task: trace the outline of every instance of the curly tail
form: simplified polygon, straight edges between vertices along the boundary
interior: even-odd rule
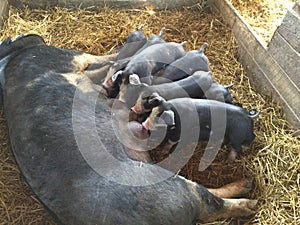
[[[207,46],[208,48],[208,43],[204,42],[204,43],[201,47],[199,51],[200,53],[204,53],[204,52],[206,48]]]
[[[253,108],[249,110],[249,117],[253,119],[259,118],[257,117],[259,116],[261,112],[259,110],[258,112],[256,108]]]

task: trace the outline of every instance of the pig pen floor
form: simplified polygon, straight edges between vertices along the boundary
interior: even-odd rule
[[[130,32],[137,29],[140,24],[144,24],[143,30],[148,37],[153,33],[157,34],[162,27],[166,27],[165,40],[179,42],[188,41],[187,50],[198,49],[204,42],[208,42],[209,46],[206,51],[215,80],[224,85],[233,83],[232,96],[245,108],[256,108],[261,111],[260,119],[255,121],[255,132],[257,137],[249,149],[245,151],[234,163],[230,164],[223,163],[228,151],[225,146],[210,167],[203,172],[199,172],[198,168],[204,145],[199,145],[190,161],[179,173],[184,176],[208,187],[217,187],[244,177],[253,177],[255,181],[254,189],[248,197],[259,199],[259,208],[256,215],[250,218],[236,219],[215,222],[211,224],[300,224],[300,201],[299,197],[300,189],[300,143],[293,130],[286,121],[279,105],[274,102],[271,97],[257,93],[254,86],[250,82],[242,66],[238,61],[237,52],[237,46],[230,30],[219,17],[215,15],[202,13],[198,8],[193,11],[169,11],[155,12],[151,10],[118,10],[105,9],[93,11],[77,10],[73,11],[59,8],[48,10],[18,10],[11,8],[9,16],[1,33],[0,40],[25,33],[35,33],[41,35],[47,43],[55,46],[80,50],[93,54],[100,55],[104,54],[123,43]],[[1,112],[0,127],[0,224],[57,224],[25,183],[12,155],[4,116]]]

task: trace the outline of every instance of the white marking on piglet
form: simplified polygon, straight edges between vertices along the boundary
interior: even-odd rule
[[[136,74],[131,74],[129,77],[129,83],[133,85],[137,85],[141,84],[139,76]]]

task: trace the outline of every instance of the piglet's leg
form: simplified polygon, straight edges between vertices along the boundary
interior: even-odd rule
[[[226,162],[229,163],[230,163],[234,162],[239,152],[240,153],[242,151],[241,146],[232,146],[227,158]]]

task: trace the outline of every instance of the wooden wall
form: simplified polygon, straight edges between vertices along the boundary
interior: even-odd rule
[[[102,7],[106,6],[120,8],[143,8],[147,6],[151,6],[158,9],[173,8],[180,8],[184,6],[191,6],[208,0],[146,0],[148,1],[140,0],[9,0],[10,4],[14,6],[19,8],[21,7],[28,6],[31,8],[43,8],[57,6],[72,8],[97,6]]]
[[[0,33],[3,25],[3,23],[8,14],[8,1],[6,0],[0,0]]]
[[[257,87],[259,91],[267,94],[271,94],[282,106],[287,119],[296,129],[300,129],[300,4],[298,0],[293,9],[289,10],[281,24],[276,31],[269,45],[265,45],[260,36],[256,35],[251,27],[231,4],[226,0],[211,0],[210,4],[215,13],[220,14],[232,29],[239,47],[239,59],[250,76],[252,82]]]

